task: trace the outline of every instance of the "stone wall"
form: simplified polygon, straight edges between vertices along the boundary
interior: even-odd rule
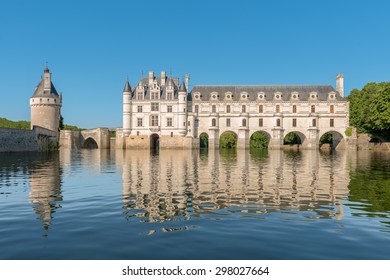
[[[40,127],[34,126],[32,130],[27,130],[7,128],[0,128],[0,152],[41,152],[53,150],[57,149],[57,134],[54,132]]]

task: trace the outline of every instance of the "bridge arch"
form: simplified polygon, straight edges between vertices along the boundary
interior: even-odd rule
[[[225,131],[220,135],[219,142],[219,147],[225,149],[235,149],[237,148],[238,138],[238,134],[232,131]]]
[[[249,145],[250,149],[267,149],[271,138],[271,136],[268,132],[260,130],[252,133],[249,140]]]
[[[332,130],[331,130],[323,133],[319,139],[319,147],[324,146],[324,144],[328,144],[332,150],[343,148],[344,148],[345,142],[345,140],[342,134],[339,132]]]
[[[90,137],[88,137],[83,143],[82,148],[89,149],[97,149],[99,148],[97,142],[94,138]]]
[[[159,135],[154,133],[155,134],[150,135],[150,149],[153,150],[158,150],[160,146],[160,139]]]
[[[209,145],[209,135],[207,133],[203,132],[199,135],[199,148],[202,149],[208,149]]]
[[[295,131],[295,130],[293,131],[288,131],[285,135],[283,139],[283,145],[287,146],[290,145],[290,146],[295,145],[298,147],[304,146],[306,141],[307,141],[307,138],[305,134],[299,131]]]

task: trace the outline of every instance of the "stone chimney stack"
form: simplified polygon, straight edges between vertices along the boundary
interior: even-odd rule
[[[44,91],[50,93],[51,87],[51,74],[49,70],[46,65],[46,68],[44,70]]]
[[[336,89],[343,98],[344,96],[344,75],[342,74],[338,74],[336,77]]]
[[[149,85],[152,85],[154,78],[154,72],[153,71],[149,71]]]
[[[165,71],[161,71],[161,86],[165,86],[166,78],[166,72]]]

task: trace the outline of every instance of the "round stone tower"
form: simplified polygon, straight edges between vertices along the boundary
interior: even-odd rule
[[[58,133],[60,120],[62,103],[62,94],[58,94],[51,80],[51,74],[49,70],[46,65],[44,71],[44,75],[37,86],[35,91],[33,95],[30,99],[31,121],[31,130],[35,126],[37,126],[45,128]]]

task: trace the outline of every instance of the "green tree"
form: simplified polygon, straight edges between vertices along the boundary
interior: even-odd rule
[[[328,132],[324,134],[323,134],[320,139],[320,145],[325,144],[332,144],[333,138],[333,137],[332,133]]]
[[[225,132],[221,135],[219,143],[220,148],[225,149],[235,149],[237,146],[237,137],[235,133],[231,132]]]
[[[359,133],[366,132],[380,137],[389,138],[390,132],[390,82],[384,83],[369,83],[364,86],[362,90],[355,89],[351,91],[350,95],[348,97],[350,104],[350,124],[356,127]]]
[[[206,133],[202,133],[199,138],[200,138],[200,148],[202,148],[207,149],[208,147],[208,135]]]
[[[250,149],[264,149],[268,148],[268,141],[269,141],[266,133],[257,131],[258,132],[253,133],[250,139],[249,145],[250,143]]]
[[[291,132],[287,134],[284,138],[284,145],[301,144],[301,140],[299,136],[295,133],[293,132]]]

